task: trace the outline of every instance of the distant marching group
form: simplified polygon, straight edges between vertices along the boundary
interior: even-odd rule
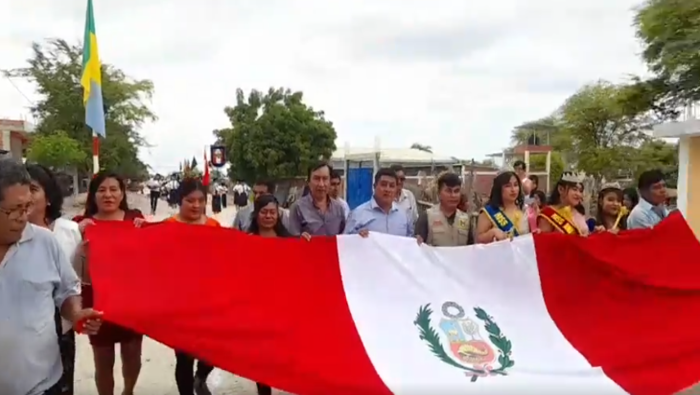
[[[102,221],[128,221],[140,228],[146,221],[142,213],[127,206],[125,181],[117,174],[102,171],[91,181],[84,213],[70,220],[62,218],[63,193],[50,170],[42,166],[0,161],[0,365],[0,395],[73,395],[75,353],[75,328],[80,327],[89,335],[94,357],[96,390],[99,395],[114,395],[115,344],[120,344],[124,389],[122,395],[133,395],[141,367],[142,335],[101,320],[101,313],[92,310],[93,296],[87,256],[89,245],[83,238],[85,229]],[[458,174],[444,173],[437,178],[439,203],[420,214],[414,195],[405,188],[406,174],[401,166],[379,169],[374,178],[374,194],[370,200],[352,209],[340,196],[342,178],[328,163],[320,162],[308,170],[307,193],[288,208],[283,208],[274,196],[275,183],[260,179],[250,189],[241,183],[233,187],[234,203],[240,207],[231,226],[260,237],[300,237],[308,241],[312,237],[357,234],[364,238],[374,232],[414,238],[421,244],[445,247],[502,241],[533,232],[555,232],[583,236],[596,232],[610,232],[654,226],[669,214],[663,173],[657,170],[648,171],[639,176],[637,188],[623,190],[616,184],[606,184],[598,194],[596,217],[587,219],[582,206],[584,188],[581,177],[573,173],[565,173],[557,183],[548,199],[538,188],[538,177],[528,176],[524,162],[516,163],[513,170],[503,171],[494,180],[489,200],[479,214],[473,227],[461,190],[462,182]],[[209,188],[196,179],[185,179],[174,184],[150,184],[152,215],[163,192],[180,209],[165,221],[220,228],[221,223],[205,214]],[[214,367],[203,361],[197,361],[186,353],[175,351],[175,381],[181,395],[211,395],[206,379]],[[271,394],[271,387],[258,382],[258,394]],[[249,192],[253,195],[253,204],[247,204]],[[228,195],[222,188],[213,194]]]

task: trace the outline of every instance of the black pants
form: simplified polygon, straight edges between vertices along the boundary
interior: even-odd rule
[[[49,389],[42,394],[44,395],[63,395],[62,388],[60,380],[59,382]]]
[[[195,373],[194,368],[195,360],[191,355],[176,351],[176,357],[175,376],[178,389],[180,395],[194,395],[194,378],[195,376],[201,380],[205,381],[214,368],[208,365],[201,360],[197,361],[197,368]]]
[[[61,316],[57,308],[56,310],[55,315],[55,322],[59,343],[59,348],[63,366],[63,374],[56,386],[55,393],[58,395],[74,395],[74,370],[76,349],[75,338],[75,332],[71,330],[64,334],[62,330]],[[47,394],[54,394],[51,392],[47,391]]]
[[[264,384],[258,383],[256,383],[258,394],[259,395],[271,395],[272,393],[271,387],[268,386]]]
[[[227,206],[227,194],[225,193],[221,195],[221,204],[223,209],[225,209]]]
[[[160,197],[160,191],[151,191],[150,194],[150,204],[152,213],[155,214],[157,207],[158,201]]]

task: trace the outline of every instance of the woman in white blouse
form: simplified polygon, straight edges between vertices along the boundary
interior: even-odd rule
[[[63,193],[52,172],[44,166],[31,164],[26,167],[32,181],[31,188],[33,207],[29,214],[29,223],[51,229],[63,250],[72,262],[77,249],[83,241],[77,223],[67,219],[62,218]],[[61,395],[73,395],[74,379],[75,347],[75,335],[70,323],[62,319],[57,309],[56,314],[56,327],[64,370]]]

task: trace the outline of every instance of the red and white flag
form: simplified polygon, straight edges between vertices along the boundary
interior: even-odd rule
[[[300,395],[527,394],[612,394],[663,395],[676,393],[700,381],[700,245],[680,215],[673,215],[652,230],[630,231],[620,235],[602,234],[584,238],[555,234],[528,236],[489,245],[451,248],[418,247],[415,240],[372,233],[366,240],[356,236],[303,240],[258,238],[234,230],[173,224],[164,224],[135,229],[123,223],[100,223],[89,229],[91,269],[97,308],[104,311],[106,319],[133,329],[236,374]],[[164,250],[143,247],[168,244]]]
[[[209,186],[211,182],[210,178],[209,163],[207,159],[206,151],[205,149],[204,155],[204,159],[203,163],[204,169],[204,173],[202,178],[202,182],[204,186]]]

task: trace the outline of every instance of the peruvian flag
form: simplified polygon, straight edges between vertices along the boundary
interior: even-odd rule
[[[87,229],[91,247],[90,261],[97,308],[104,311],[105,318],[241,376],[301,395],[478,394],[601,394],[670,395],[700,382],[700,245],[680,214],[674,214],[654,229],[595,235],[586,238],[554,234],[527,236],[488,245],[448,248],[421,247],[412,239],[377,234],[305,240],[260,238],[233,230],[166,223],[137,229],[125,223],[101,223]],[[168,249],[150,249],[143,246],[165,244]]]

